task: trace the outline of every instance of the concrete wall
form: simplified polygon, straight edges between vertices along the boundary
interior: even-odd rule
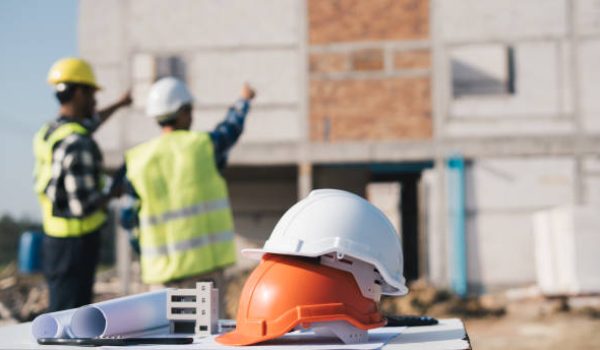
[[[566,0],[546,1],[541,0],[519,1],[478,1],[459,0],[455,1],[440,1],[440,31],[443,44],[443,55],[445,59],[461,62],[461,56],[474,56],[474,50],[492,46],[501,49],[513,48],[514,52],[515,90],[514,94],[479,95],[452,97],[451,65],[437,77],[446,88],[443,94],[445,115],[443,134],[450,136],[483,136],[549,134],[562,134],[574,132],[576,125],[573,103],[573,80],[574,71],[569,35],[569,6]],[[504,62],[489,62],[494,65]],[[500,56],[504,51],[498,50]]]
[[[582,119],[582,126],[585,133],[594,134],[600,134],[600,100],[598,97],[598,91],[600,91],[600,72],[597,67],[597,63],[600,59],[600,33],[596,33],[594,36],[581,41],[579,53],[579,65],[580,87],[581,94],[580,98]],[[600,22],[600,14],[596,18]]]
[[[599,154],[594,156],[588,156],[584,158],[583,163],[584,185],[584,191],[585,195],[584,199],[584,203],[597,206],[600,205],[600,158]]]
[[[442,55],[447,59],[457,58],[461,52],[491,45],[514,48],[516,57],[516,93],[512,95],[479,96],[452,98],[451,89],[451,66],[437,77],[446,88],[444,94],[446,115],[444,133],[450,136],[463,136],[533,134],[570,134],[575,132],[581,122],[582,132],[598,134],[600,130],[600,100],[596,98],[600,77],[595,65],[600,56],[600,5],[592,0],[571,1],[565,0],[494,1],[490,0],[479,1],[458,0],[439,2],[441,40],[444,48]]]
[[[596,96],[599,89],[596,63],[600,58],[599,33],[600,7],[595,1],[561,0],[443,1],[435,1],[437,28],[433,37],[436,59],[435,71],[435,92],[439,96],[434,107],[440,117],[436,133],[443,148],[444,138],[479,139],[483,146],[486,139],[501,138],[510,143],[511,139],[539,137],[551,139],[561,137],[581,142],[588,135],[597,135],[599,128],[600,101]],[[596,155],[585,155],[578,146],[559,154],[548,147],[527,157],[527,145],[503,155],[498,147],[496,157],[492,148],[486,156],[473,156],[467,175],[467,221],[469,282],[475,291],[535,283],[531,224],[531,214],[537,210],[565,204],[592,203],[600,199],[600,180]],[[454,96],[452,92],[453,65],[457,62],[482,76],[506,78],[502,58],[509,48],[513,50],[515,93],[477,94]],[[496,50],[497,55],[486,56],[481,54],[486,48]]]
[[[80,51],[82,56],[90,60],[96,70],[100,83],[106,87],[98,96],[101,105],[111,102],[129,87],[133,87],[134,105],[111,120],[98,134],[98,139],[107,156],[107,166],[117,166],[125,149],[156,136],[159,132],[153,122],[144,117],[144,107],[149,87],[157,77],[157,59],[177,56],[184,68],[184,78],[188,83],[196,99],[194,128],[198,130],[210,130],[224,117],[227,107],[237,99],[243,82],[251,82],[259,93],[246,124],[246,131],[241,140],[241,144],[297,143],[303,139],[303,115],[301,111],[305,93],[303,86],[305,56],[302,52],[303,17],[298,15],[304,3],[298,0],[219,1],[215,0],[189,1],[183,0],[167,1],[142,1],[138,0],[97,2],[82,0],[80,6]],[[235,160],[235,149],[232,156]]]
[[[201,1],[132,1],[130,7],[130,46],[136,55],[170,54],[182,58],[186,68],[186,79],[197,101],[198,115],[194,128],[200,130],[209,130],[223,118],[227,107],[238,98],[241,85],[246,81],[251,82],[259,92],[240,144],[255,142],[264,143],[284,140],[294,142],[301,138],[299,107],[303,92],[299,90],[302,76],[300,52],[301,18],[297,16],[299,2],[294,0],[279,1],[267,0],[249,2],[240,0],[228,2],[205,0]],[[150,84],[153,79],[148,79],[145,83]]]
[[[444,18],[443,39],[448,42],[460,42],[473,41],[488,42],[510,38],[537,37],[543,36],[556,37],[565,35],[568,29],[567,20],[567,0],[529,0],[525,1],[517,0],[455,0],[451,1],[441,1],[437,3]]]
[[[575,162],[570,158],[532,158],[528,159],[516,158],[483,159],[475,161],[468,167],[467,178],[467,222],[469,282],[476,290],[530,284],[535,282],[535,272],[531,218],[532,213],[538,210],[574,202]]]

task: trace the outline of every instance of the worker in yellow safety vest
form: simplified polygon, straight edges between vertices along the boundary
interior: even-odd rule
[[[246,116],[255,93],[247,83],[242,88],[241,98],[229,109],[225,119],[211,132],[191,132],[193,98],[186,85],[181,80],[168,76],[159,80],[151,87],[147,104],[147,115],[158,123],[161,129],[161,136],[126,151],[125,162],[125,171],[129,186],[126,191],[139,200],[137,223],[131,223],[129,227],[138,225],[142,281],[153,285],[184,288],[194,288],[197,281],[212,280],[220,290],[221,302],[224,291],[223,268],[236,262],[236,251],[234,243],[234,225],[228,197],[227,184],[219,172],[226,164],[228,152],[242,134]]]
[[[91,303],[93,286],[100,248],[100,231],[107,219],[106,206],[111,196],[116,194],[116,190],[108,193],[103,193],[102,168],[102,154],[92,135],[96,129],[120,108],[131,104],[130,94],[126,93],[115,103],[100,111],[95,111],[96,102],[95,93],[100,88],[96,81],[92,68],[86,61],[78,58],[66,58],[58,61],[51,67],[47,81],[53,86],[60,105],[58,118],[44,125],[34,137],[35,171],[35,191],[41,205],[45,235],[43,245],[43,270],[49,289],[49,312],[72,308]]]

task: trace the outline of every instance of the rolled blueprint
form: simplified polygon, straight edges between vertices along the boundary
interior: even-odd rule
[[[37,316],[32,323],[32,334],[36,339],[43,338],[61,338],[72,337],[72,334],[70,330],[70,325],[72,316],[77,309],[66,310],[57,312],[47,313]]]
[[[90,337],[111,336],[122,335],[150,330],[161,327],[166,327],[169,323],[166,312],[167,290],[163,290],[134,295],[106,301],[81,307],[75,311],[71,319],[71,330],[74,337],[86,338]]]

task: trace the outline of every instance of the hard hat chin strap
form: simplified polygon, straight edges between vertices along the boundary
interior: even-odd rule
[[[332,253],[320,256],[320,264],[352,273],[360,289],[362,295],[379,303],[382,293],[382,277],[373,265],[367,263],[360,260],[349,257],[344,257],[343,254]]]

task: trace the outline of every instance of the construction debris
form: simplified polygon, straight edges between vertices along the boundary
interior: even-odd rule
[[[418,280],[409,285],[410,293],[402,298],[392,297],[382,297],[381,307],[384,314],[393,315],[427,315],[437,317],[451,315],[461,317],[496,317],[504,315],[506,311],[505,306],[500,303],[494,304],[485,297],[478,297],[462,299],[445,290],[441,290],[436,288],[422,280]]]
[[[48,304],[47,290],[42,275],[20,275],[17,270],[16,263],[11,263],[4,268],[0,273],[0,319],[3,323],[20,322],[30,321],[38,315],[44,312]]]
[[[1,302],[0,303],[0,319],[6,320],[9,321],[15,321],[15,322],[17,321],[12,318],[12,315],[9,309]]]
[[[16,285],[17,281],[16,277],[12,276],[10,277],[5,278],[1,280],[0,281],[0,290],[8,289],[9,288],[15,285]]]
[[[427,315],[437,317],[457,316],[464,318],[497,318],[507,314],[541,317],[553,314],[569,312],[588,316],[592,318],[600,318],[600,296],[588,296],[584,297],[572,296],[564,300],[546,298],[535,292],[533,288],[524,288],[518,291],[512,290],[500,293],[484,295],[463,300],[444,290],[439,289],[422,280],[409,283],[410,293],[403,297],[383,297],[380,306],[383,313],[389,315]],[[20,275],[14,262],[0,271],[0,324],[4,324],[30,321],[38,315],[44,312],[48,304],[48,294],[44,279],[40,274],[32,275]],[[94,301],[97,302],[122,296],[120,282],[114,269],[104,269],[97,274]],[[235,318],[239,297],[245,281],[251,271],[231,271],[227,276],[227,292],[225,296],[226,314],[228,318]],[[136,279],[129,285],[130,294],[142,293],[150,288]],[[132,268],[134,271],[138,268],[135,261]]]

